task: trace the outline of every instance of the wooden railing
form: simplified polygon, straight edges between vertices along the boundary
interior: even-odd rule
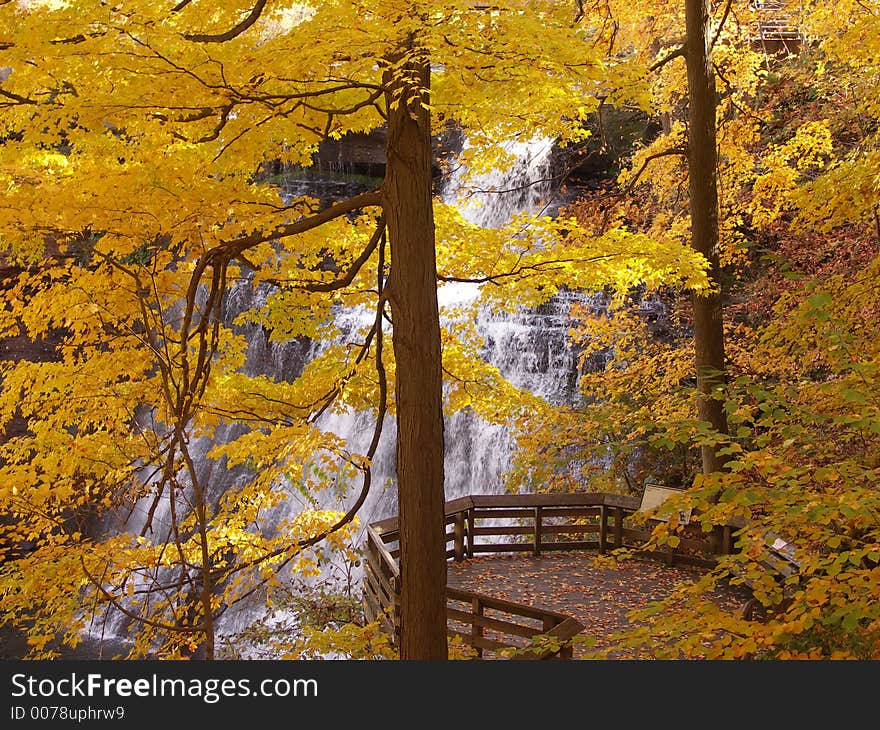
[[[584,626],[576,620],[563,614],[536,607],[532,607],[464,590],[447,587],[447,632],[449,636],[459,638],[467,645],[474,649],[478,658],[483,658],[488,651],[495,656],[528,659],[571,659],[572,655],[571,639],[583,630]]]
[[[733,524],[717,527],[707,535],[696,526],[682,537],[676,548],[657,553],[640,550],[651,528],[633,517],[641,505],[638,498],[599,493],[584,494],[474,495],[445,503],[447,557],[457,562],[480,554],[526,552],[536,556],[549,551],[596,550],[600,553],[625,546],[670,563],[679,562],[709,567],[715,564],[714,556],[731,552]],[[521,659],[571,658],[571,639],[585,627],[573,618],[544,609],[514,603],[459,589],[447,588],[448,635],[459,637],[480,655],[504,656],[512,650]],[[399,602],[400,589],[399,536],[397,517],[368,525],[365,548],[364,607],[368,620],[379,620],[395,641],[400,629]]]

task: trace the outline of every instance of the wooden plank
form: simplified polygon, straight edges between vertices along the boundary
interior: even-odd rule
[[[382,601],[381,592],[377,585],[374,578],[369,579],[371,580],[365,580],[362,585],[362,592],[369,592],[371,597],[378,608],[381,608],[383,602]]]
[[[532,535],[535,529],[531,526],[491,526],[489,527],[474,527],[474,536],[520,535]]]
[[[616,548],[619,548],[623,546],[623,509],[619,506],[614,506],[614,543]]]
[[[634,512],[639,508],[641,501],[640,497],[618,495],[603,493],[603,503],[608,507],[619,507],[630,512]]]
[[[566,644],[575,636],[583,630],[584,626],[579,622],[572,618],[566,618],[565,620],[545,633],[549,636],[556,638]],[[538,652],[525,650],[516,654],[514,658],[518,659],[535,660],[544,660],[552,658],[558,653],[549,649]]]
[[[599,546],[598,541],[559,541],[561,542],[545,543],[542,544],[542,550],[547,552],[554,551],[556,552],[561,551],[598,550]]]
[[[362,592],[362,600],[365,618],[368,623],[375,621],[378,618],[380,611],[375,599],[370,590],[365,588]]]
[[[471,644],[476,650],[478,658],[481,658],[483,654],[482,649],[484,648],[479,644],[483,638],[483,628],[481,624],[477,623],[477,620],[482,617],[483,607],[480,597],[475,595],[472,599],[471,608],[472,619],[471,636]]]
[[[391,582],[388,576],[383,574],[376,566],[375,562],[376,558],[370,554],[365,554],[366,560],[364,564],[364,580],[376,586],[376,592],[378,596],[383,592],[390,596],[392,595],[391,590]]]
[[[580,507],[571,508],[567,507],[562,508],[548,507],[543,507],[543,514],[545,518],[554,517],[572,517],[576,518],[591,517],[599,517],[603,506]]]
[[[533,547],[531,544],[478,544],[480,543],[474,545],[474,553],[481,553],[515,552],[521,552],[532,551]]]
[[[515,615],[524,616],[541,620],[548,616],[564,621],[568,616],[551,610],[528,606],[485,595],[453,588],[447,586],[447,597],[456,600],[471,600],[475,597],[479,598],[484,609],[497,609]]]
[[[543,629],[537,625],[531,626],[483,615],[475,615],[470,612],[447,608],[447,616],[449,620],[458,621],[462,623],[479,627],[484,629],[488,628],[526,638],[530,638],[542,633]]]
[[[577,534],[594,534],[600,532],[600,526],[597,524],[579,525],[575,524],[549,525],[544,524],[542,528],[542,534],[564,534],[568,533]]]
[[[535,514],[534,518],[535,524],[534,529],[534,533],[532,537],[532,554],[537,558],[541,553],[541,507],[535,507]]]
[[[519,648],[514,644],[510,644],[482,637],[472,637],[471,635],[451,629],[447,629],[447,635],[451,637],[460,637],[465,643],[470,645],[479,650],[486,649],[495,650],[509,648]]]
[[[600,493],[554,494],[505,495],[473,495],[474,508],[489,507],[510,507],[519,506],[523,507],[546,506],[594,506],[603,504],[607,495]],[[638,507],[638,499],[634,505]]]
[[[381,536],[388,532],[397,532],[399,523],[397,517],[393,517],[374,522],[369,524],[367,528],[371,529]]]
[[[526,508],[540,506],[562,511],[567,508],[608,506],[624,508],[630,512],[637,511],[639,504],[639,498],[603,493],[579,493],[573,494],[492,495],[473,495],[446,502],[444,506],[445,515],[452,515],[457,512],[466,512],[476,507],[491,508]],[[397,516],[374,522],[369,525],[386,543],[399,538],[399,524]],[[741,527],[740,521],[732,520],[728,523],[734,527]]]
[[[399,566],[396,559],[399,555],[394,555],[394,551],[390,551],[380,540],[372,539],[368,528],[367,532],[370,549],[373,549],[378,555],[390,574],[395,577],[399,577],[400,573]]]
[[[474,535],[475,525],[473,509],[467,511],[467,552],[468,558],[472,558],[474,553],[473,549],[474,547]]]
[[[370,591],[364,591],[365,603],[369,603],[373,617],[369,620],[377,620],[384,625],[393,626],[389,617],[391,613],[391,606],[383,605],[377,601],[375,594]]]
[[[536,506],[534,509],[534,525],[533,548],[533,553],[534,557],[539,557],[541,550],[541,544],[542,510],[541,506]]]
[[[465,513],[457,513],[455,517],[453,536],[453,556],[454,560],[459,561],[463,560],[465,556],[464,538],[465,538]]]
[[[532,508],[500,508],[496,510],[482,509],[475,508],[472,512],[474,519],[528,519],[532,517],[533,513]]]
[[[724,555],[732,554],[732,529],[729,525],[725,525],[721,528],[722,532],[721,553]]]
[[[369,576],[370,580],[379,585],[383,589],[389,600],[395,595],[394,591],[394,587],[391,580],[381,569],[375,556],[369,551],[364,551],[367,563],[365,566],[365,575]]]
[[[393,637],[395,632],[395,625],[393,621],[389,616],[391,610],[386,611],[380,606],[376,602],[375,596],[365,590],[364,596],[370,596],[364,601],[370,601],[371,608],[374,614],[372,620],[377,620],[382,628],[383,632],[387,633]]]
[[[364,553],[367,557],[368,563],[376,572],[384,577],[389,579],[393,576],[399,574],[397,563],[391,557],[388,551],[372,542],[368,542]]]
[[[444,511],[446,515],[452,515],[458,512],[465,512],[473,508],[474,504],[472,495],[463,497],[448,501],[444,504]]]

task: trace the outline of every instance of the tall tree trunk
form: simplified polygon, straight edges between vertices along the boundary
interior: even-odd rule
[[[387,290],[393,314],[393,346],[396,363],[397,467],[401,578],[401,659],[437,660],[447,658],[446,617],[446,579],[441,352],[432,201],[432,154],[430,116],[426,106],[431,72],[428,62],[416,61],[397,68],[387,80],[388,133],[384,207],[391,247],[392,269]]]
[[[711,397],[712,389],[724,382],[725,359],[718,243],[718,201],[716,167],[716,92],[709,31],[711,0],[686,0],[686,50],[689,108],[688,156],[689,160],[689,190],[693,248],[707,257],[712,289],[705,295],[693,295],[695,353],[698,387],[698,411],[700,419],[709,423],[719,432],[727,433],[727,423],[722,401]],[[713,446],[701,446],[703,473],[718,471],[723,465],[724,460]]]

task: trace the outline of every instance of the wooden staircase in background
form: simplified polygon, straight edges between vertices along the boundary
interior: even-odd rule
[[[750,4],[756,11],[756,18],[754,41],[761,46],[768,55],[782,52],[793,53],[797,51],[804,39],[802,31],[802,0],[751,0]]]

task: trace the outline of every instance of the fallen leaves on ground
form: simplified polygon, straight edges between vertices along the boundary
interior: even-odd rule
[[[633,625],[626,615],[632,610],[645,607],[649,603],[668,598],[682,582],[695,582],[705,571],[689,566],[670,566],[656,561],[632,559],[618,561],[606,559],[596,560],[595,554],[578,552],[534,556],[512,555],[478,557],[459,563],[450,563],[448,569],[448,585],[520,604],[552,610],[576,619],[586,626],[582,634],[592,646],[591,651],[606,650],[610,658],[622,659],[637,658],[630,649],[615,647],[609,637]],[[718,601],[729,610],[737,610],[745,600],[741,592],[731,590],[718,592]],[[585,651],[576,646],[575,657]]]

